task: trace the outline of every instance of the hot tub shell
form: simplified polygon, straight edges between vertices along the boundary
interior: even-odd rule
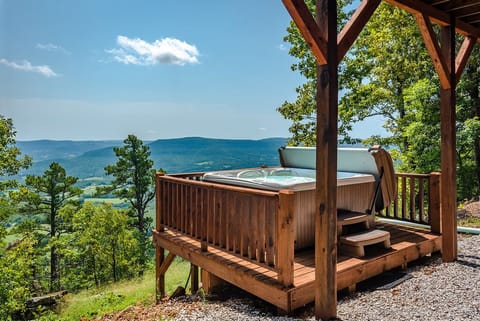
[[[316,207],[315,194],[315,149],[302,147],[282,147],[279,151],[282,166],[278,167],[255,168],[247,169],[211,172],[203,174],[202,180],[212,182],[266,190],[277,191],[286,189],[293,191],[295,196],[294,221],[295,250],[309,248],[314,245],[315,236],[314,232]],[[351,211],[368,212],[371,208],[374,201],[375,188],[380,175],[374,159],[369,150],[365,148],[339,148],[338,152],[337,193],[337,208]],[[303,179],[296,180],[268,180],[273,177],[282,175],[288,172]],[[374,223],[374,210],[368,218],[372,227]]]

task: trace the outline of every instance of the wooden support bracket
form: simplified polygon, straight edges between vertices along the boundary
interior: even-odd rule
[[[433,29],[432,24],[429,19],[426,15],[422,13],[415,14],[415,16],[421,33],[430,56],[433,62],[434,67],[439,77],[442,88],[447,89],[451,88],[452,84],[451,84],[449,75],[450,73],[449,65],[447,63],[445,57],[443,57],[437,38]]]
[[[282,0],[286,8],[289,12],[293,20],[297,26],[300,32],[311,49],[319,65],[323,65],[327,63],[327,46],[326,41],[313,17],[305,3],[304,0]]]
[[[166,258],[158,269],[158,274],[163,275],[164,275],[170,266],[176,256],[176,255],[171,252],[170,251]]]

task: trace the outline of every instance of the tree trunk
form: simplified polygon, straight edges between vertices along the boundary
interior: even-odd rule
[[[477,135],[474,140],[474,154],[475,166],[476,176],[477,192],[480,193],[480,137]],[[474,117],[478,117],[479,120],[480,118],[480,96],[479,87],[474,85],[474,89],[472,93],[473,103],[475,107],[474,108]]]
[[[50,251],[50,292],[58,291],[58,276],[57,272],[58,260],[56,251],[56,247],[52,244]],[[56,234],[56,213],[54,204],[53,199],[51,203],[50,222],[50,240],[53,240]]]
[[[139,233],[140,251],[139,266],[140,264],[139,276],[143,276],[145,268],[146,268],[146,254],[147,256],[146,249],[145,228],[144,216],[144,212],[141,207],[141,203],[136,203],[139,204],[137,209],[138,213],[138,227]]]
[[[99,286],[99,282],[97,274],[96,264],[96,260],[94,255],[92,256],[93,266],[93,272],[95,285],[98,287]]]
[[[112,269],[114,282],[117,282],[118,280],[117,272],[116,257],[116,247],[114,242],[112,242]]]

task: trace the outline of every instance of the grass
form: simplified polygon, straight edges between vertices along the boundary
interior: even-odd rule
[[[85,290],[75,294],[68,294],[60,308],[58,318],[65,321],[76,320],[83,318],[93,318],[108,313],[120,311],[130,306],[138,303],[153,304],[155,300],[155,274],[153,270],[147,272],[143,278],[139,279],[120,282],[96,289]],[[190,263],[176,258],[166,274],[166,287],[167,293],[171,294],[178,286],[184,286],[189,272]]]
[[[85,198],[85,199],[86,202],[90,202],[94,204],[108,203],[113,205],[117,205],[125,203],[124,201],[118,198],[99,198],[93,197],[91,198]]]
[[[459,226],[476,228],[480,228],[480,217],[476,217],[470,216],[463,219],[459,219],[457,225]]]

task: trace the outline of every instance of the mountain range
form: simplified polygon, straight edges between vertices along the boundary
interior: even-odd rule
[[[270,138],[257,140],[216,139],[197,137],[185,137],[187,138],[166,139],[144,142],[150,148],[151,156],[155,168],[161,168],[168,173],[195,172],[254,167],[265,165],[279,165],[278,148],[286,144],[286,138]],[[18,141],[17,145],[23,153],[32,157],[33,163],[30,168],[21,172],[19,176],[23,177],[28,174],[41,175],[52,162],[57,162],[65,168],[68,175],[75,176],[81,179],[86,179],[94,177],[105,177],[104,167],[115,163],[117,159],[113,151],[113,146],[123,146],[123,141],[68,141],[38,140],[36,141]]]

